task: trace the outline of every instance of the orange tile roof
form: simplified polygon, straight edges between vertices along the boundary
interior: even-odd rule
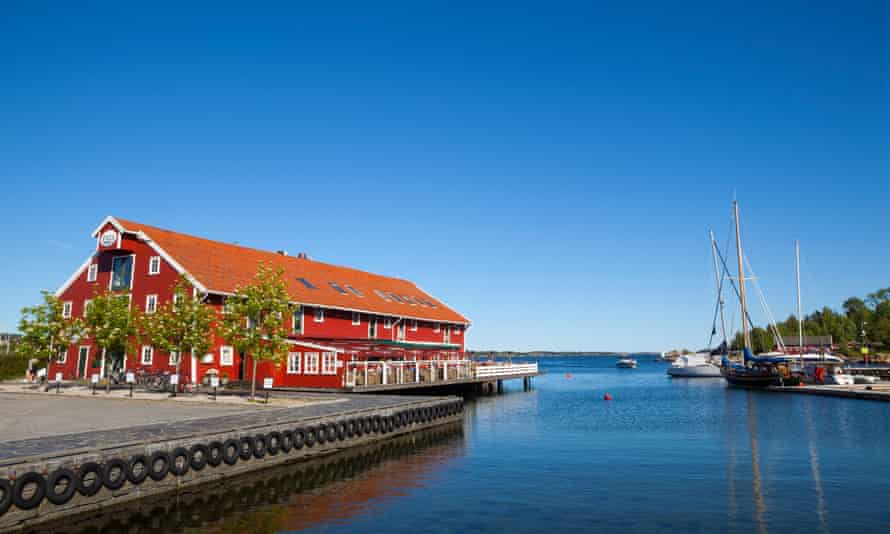
[[[259,264],[283,269],[286,283],[292,301],[308,305],[315,305],[427,320],[458,323],[469,323],[468,319],[408,281],[308,259],[280,254],[188,235],[114,217],[127,233],[142,232],[175,260],[193,277],[212,293],[233,293],[237,287],[251,283]],[[390,296],[387,303],[374,290],[430,301],[436,306],[395,302]],[[299,281],[302,276],[317,289],[309,289]],[[348,292],[344,295],[331,286],[333,281]],[[364,297],[359,297],[350,292],[347,285],[362,293]]]

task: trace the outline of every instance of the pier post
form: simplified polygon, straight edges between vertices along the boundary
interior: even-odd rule
[[[503,380],[497,380],[496,385],[497,389],[497,393],[503,393]]]

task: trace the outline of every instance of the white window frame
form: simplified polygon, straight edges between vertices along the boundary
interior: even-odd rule
[[[59,364],[65,364],[67,360],[67,357],[68,347],[63,348],[65,349],[60,350],[56,357],[56,363]]]
[[[292,314],[292,320],[291,329],[292,333],[298,335],[302,335],[303,333],[305,319],[303,315],[303,311],[301,307]],[[297,328],[297,318],[299,315],[299,328]]]
[[[443,343],[449,344],[451,341],[450,337],[451,329],[450,325],[446,325],[443,329]]]
[[[385,316],[383,323],[383,328],[386,329],[391,329],[392,327],[392,318],[386,317]]]
[[[179,298],[179,294],[174,292],[173,296],[172,297],[172,302],[175,306],[178,302]]]
[[[337,371],[337,357],[336,352],[327,351],[329,352],[323,352],[321,358],[321,374],[326,375],[336,375]]]
[[[125,289],[121,288],[116,290],[112,289],[114,281],[114,263],[117,259],[122,258],[131,258],[131,266],[129,286],[129,290],[132,290],[135,278],[135,273],[136,265],[135,254],[129,254],[131,255],[115,256],[112,259],[112,263],[109,278],[109,291],[122,291]]]
[[[83,303],[83,316],[85,319],[87,311],[87,310],[90,305],[92,301],[92,299],[85,299]]]
[[[63,301],[62,317],[67,319],[72,317],[73,301]]]
[[[418,322],[416,319],[412,319],[410,325],[410,330],[414,332],[416,332],[418,329]]]
[[[220,347],[220,365],[230,366],[234,365],[234,349],[232,346],[224,345]]]
[[[87,275],[87,282],[90,283],[96,282],[97,278],[98,264],[94,263],[91,263],[88,268]]]
[[[288,352],[287,365],[286,370],[287,374],[300,374],[301,368],[302,352]]]
[[[377,317],[369,317],[368,322],[368,339],[377,339],[378,331],[378,322]],[[373,328],[373,333],[372,331]]]
[[[154,350],[151,345],[142,345],[140,352],[140,365],[152,365],[153,361],[153,354]],[[148,358],[146,360],[146,353],[148,354]]]
[[[151,256],[149,259],[148,275],[156,275],[160,274],[161,264],[161,256]]]
[[[87,373],[91,367],[90,363],[90,354],[91,348],[90,344],[85,346],[79,346],[77,351],[78,356],[77,367],[75,371],[75,374],[80,372],[79,361],[80,363],[80,356],[86,348],[86,353],[84,357],[85,363],[84,368],[84,372]]]
[[[460,336],[462,332],[462,328],[458,326],[456,326],[452,328],[452,334],[455,336]]]
[[[361,325],[361,314],[358,312],[352,312],[352,325],[357,326]]]
[[[169,353],[168,364],[169,366],[173,366],[175,367],[177,360],[178,358],[179,360],[179,355],[178,351],[172,351]]]
[[[434,322],[433,331],[435,333],[439,333],[441,330],[441,323],[437,322],[435,324]]]
[[[320,356],[320,352],[304,352],[305,364],[303,373],[315,375],[319,374]]]
[[[316,307],[314,310],[314,322],[319,323],[323,323],[325,319],[325,317],[324,308],[320,307]]]
[[[154,314],[157,310],[158,298],[158,294],[146,294],[145,313],[148,314]]]

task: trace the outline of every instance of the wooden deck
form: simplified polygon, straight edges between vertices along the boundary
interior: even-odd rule
[[[880,383],[872,385],[857,384],[848,386],[826,385],[791,386],[785,387],[775,386],[768,388],[769,391],[793,394],[799,394],[823,396],[847,398],[878,401],[890,401],[890,383]]]

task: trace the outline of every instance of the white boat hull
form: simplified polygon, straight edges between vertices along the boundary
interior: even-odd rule
[[[667,375],[674,377],[696,378],[717,377],[721,377],[722,375],[719,367],[711,364],[704,364],[685,367],[670,367],[667,371]]]

